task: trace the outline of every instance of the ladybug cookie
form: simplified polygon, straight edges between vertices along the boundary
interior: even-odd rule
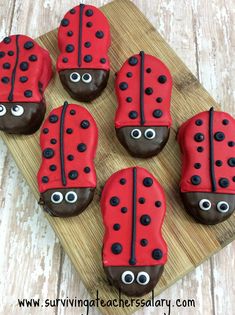
[[[32,38],[22,35],[13,35],[3,39],[0,45],[0,130],[10,133],[19,134],[33,134],[40,126],[44,117],[46,109],[43,93],[51,78],[52,74],[52,63],[49,53],[35,42]]]
[[[115,119],[115,127],[117,136],[120,142],[132,156],[145,158],[153,156],[159,153],[165,145],[168,139],[171,123],[170,106],[172,86],[172,80],[170,72],[164,64],[158,59],[141,51],[140,54],[130,57],[124,64],[117,74],[115,84],[118,103],[118,107]]]
[[[198,114],[187,121],[180,127],[178,134],[178,139],[182,153],[182,175],[180,187],[183,202],[187,211],[198,221],[204,224],[215,224],[226,220],[233,212],[235,208],[235,120],[228,113],[215,111],[211,108],[210,110]]]
[[[60,51],[60,54],[57,61],[57,68],[62,83],[64,87],[73,98],[79,101],[89,102],[98,97],[105,88],[109,79],[110,66],[108,52],[111,42],[110,29],[108,20],[100,10],[93,6],[81,4],[67,12],[61,22],[58,33],[58,43]]]
[[[42,161],[40,169],[38,173],[38,185],[40,193],[40,204],[44,205],[44,210],[54,216],[67,217],[80,214],[89,204],[93,198],[96,185],[96,174],[93,159],[94,161],[97,146],[98,136],[98,132],[96,124],[90,113],[83,107],[65,102],[63,106],[52,110],[42,127],[40,138],[40,143],[42,151]]]
[[[155,286],[160,278],[167,260],[167,246],[162,236],[161,231],[166,209],[166,203],[163,189],[155,178],[146,169],[139,167],[131,167],[117,172],[110,177],[106,183],[102,193],[101,204],[105,232],[103,248],[103,266],[109,282],[128,296],[143,296],[152,290]]]

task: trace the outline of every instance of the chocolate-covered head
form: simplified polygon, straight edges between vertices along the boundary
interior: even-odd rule
[[[59,72],[60,78],[62,83],[64,87],[71,96],[73,98],[79,101],[86,102],[91,101],[96,98],[100,95],[107,85],[108,80],[109,76],[109,71],[105,70],[93,69],[66,69],[68,70],[63,70]]]
[[[160,278],[164,269],[164,265],[160,265],[156,266],[140,266],[136,267],[130,266],[126,267],[122,266],[116,266],[104,267],[104,270],[108,278],[109,282],[113,285],[123,293],[128,296],[138,297],[143,296],[153,290]]]
[[[0,103],[0,130],[13,134],[31,134],[35,132],[40,126],[43,120],[46,111],[46,107],[43,101],[39,103],[23,103],[25,102],[17,103]]]
[[[95,188],[64,188],[62,189],[50,189],[45,192],[41,194],[39,203],[44,206],[44,210],[53,216],[64,217],[76,216],[77,215],[84,211],[84,210],[89,204],[92,200],[94,195]]]
[[[135,127],[123,127],[115,130],[118,138],[120,142],[132,156],[137,157],[144,158],[151,157],[158,154],[162,149],[165,145],[168,139],[170,130],[168,127],[146,127],[139,126]]]
[[[219,223],[229,218],[233,212],[235,208],[235,195],[229,194],[204,193],[197,192],[189,192],[181,194],[185,207],[188,213],[193,216],[196,220],[204,224],[210,224],[210,225]]]

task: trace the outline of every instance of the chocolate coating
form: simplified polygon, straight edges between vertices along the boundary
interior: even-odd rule
[[[99,96],[106,87],[108,82],[109,75],[109,71],[104,70],[86,69],[67,69],[59,72],[61,82],[63,86],[73,99],[84,102],[89,102],[93,100]],[[81,78],[79,82],[73,82],[69,79],[72,72],[77,72]],[[89,83],[84,83],[82,80],[82,76],[88,72],[92,77],[92,81]]]
[[[156,266],[114,266],[104,267],[104,270],[111,285],[115,286],[118,289],[124,294],[128,296],[135,297],[139,297],[143,296],[152,291],[158,282],[162,274],[164,269],[164,265],[158,265]],[[135,279],[133,283],[127,284],[123,283],[121,278],[124,271],[130,271],[134,273]],[[143,271],[147,273],[150,277],[149,283],[145,285],[140,284],[136,281],[138,273]]]
[[[138,127],[140,126],[135,127],[131,127],[127,126],[129,127],[116,128],[116,133],[118,138],[120,142],[125,148],[132,156],[142,158],[146,158],[154,156],[158,154],[163,148],[167,142],[169,137],[170,129],[167,127]],[[156,136],[152,139],[146,139],[144,134],[147,129],[152,129],[156,132]],[[139,139],[135,139],[131,137],[131,131],[134,129],[139,129],[143,135]]]
[[[234,211],[235,207],[235,195],[229,194],[204,193],[198,192],[189,192],[185,193],[181,193],[181,195],[186,211],[198,221],[201,223],[208,225],[213,225],[221,222],[229,218]],[[229,210],[224,213],[217,211],[217,204],[221,201],[226,201],[229,205]],[[207,199],[211,202],[211,206],[210,210],[201,210],[199,206],[199,202],[203,199]]]
[[[21,102],[15,103],[11,102],[7,103],[1,103],[1,105],[4,105],[6,109],[6,113],[4,116],[0,116],[0,130],[12,134],[32,134],[37,131],[40,127],[45,115],[46,110],[46,106],[43,100],[39,103],[27,103]],[[24,109],[24,113],[20,116],[15,116],[11,113],[11,109],[16,105],[21,105]]]
[[[77,216],[85,210],[92,200],[94,195],[95,189],[96,188],[65,188],[61,189],[50,189],[45,192],[41,194],[39,204],[43,205],[44,210],[49,214],[52,216],[65,217]],[[51,199],[52,194],[56,192],[60,192],[62,193],[64,198],[62,202],[57,204],[52,202]],[[68,203],[65,199],[65,197],[66,193],[71,192],[71,191],[76,193],[78,198],[77,197],[77,201],[74,203]]]

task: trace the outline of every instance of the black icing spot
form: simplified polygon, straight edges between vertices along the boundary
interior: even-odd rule
[[[34,47],[34,43],[32,41],[28,41],[24,44],[24,48],[28,50]]]
[[[86,167],[85,166],[84,171],[86,174],[90,173],[91,170],[90,167]]]
[[[77,147],[78,151],[81,152],[85,152],[87,148],[86,144],[82,143],[80,143]]]
[[[200,142],[204,141],[204,135],[201,133],[197,133],[196,135],[195,133],[194,139],[196,142]]]
[[[78,177],[78,172],[75,170],[73,170],[69,172],[68,177],[72,180],[76,180]]]
[[[225,119],[222,121],[223,125],[228,125],[229,124],[229,120]]]
[[[0,52],[0,58],[3,58],[5,56],[5,52],[1,51]]]
[[[140,204],[144,204],[145,202],[145,198],[141,197],[140,196],[139,200],[138,200]]]
[[[127,208],[126,207],[122,207],[121,210],[122,213],[127,213]]]
[[[32,55],[29,57],[29,61],[35,62],[36,60],[37,62],[37,56],[36,55]]]
[[[87,10],[86,10],[85,14],[87,14],[85,15],[89,17],[93,16],[93,10],[89,9]]]
[[[73,7],[70,11],[71,14],[75,14],[76,12],[76,11]]]
[[[118,197],[114,196],[110,199],[110,203],[112,206],[116,206],[119,205],[120,201],[120,199]]]
[[[231,167],[235,167],[235,158],[233,157],[228,160],[228,165]]]
[[[233,141],[229,141],[228,144],[229,147],[234,147],[235,146],[235,142]]]
[[[56,144],[57,142],[58,141],[54,138],[53,137],[50,141],[51,144]]]
[[[226,178],[221,178],[219,181],[219,183],[220,187],[225,188],[227,188],[229,185],[229,180]]]
[[[127,89],[128,89],[128,84],[126,82],[122,82],[119,84],[119,88],[123,91]]]
[[[204,148],[200,146],[198,148],[197,146],[197,151],[200,153],[204,151]]]
[[[64,18],[63,20],[62,18],[61,25],[61,26],[65,27],[69,25],[69,20]]]
[[[56,171],[57,168],[56,165],[52,164],[54,165],[50,165],[50,168],[49,166],[50,171]]]
[[[150,87],[149,87],[145,89],[145,94],[150,95],[152,95],[153,91],[154,90]]]
[[[49,178],[47,176],[43,176],[42,179],[43,184],[44,183],[48,183],[49,182]]]
[[[114,224],[113,227],[114,230],[116,231],[120,230],[120,224]]]
[[[9,78],[7,77],[2,77],[1,81],[5,84],[9,83]]]
[[[116,255],[121,253],[122,251],[122,245],[119,243],[116,243],[112,244],[112,245],[111,249],[112,253]]]
[[[195,169],[200,169],[201,168],[201,164],[199,163],[195,163],[194,166]]]
[[[100,61],[103,65],[104,64],[106,63],[106,59],[105,58],[101,58]]]
[[[160,97],[158,97],[157,99],[156,97],[156,102],[159,103],[160,103],[164,100]]]
[[[131,78],[133,76],[132,72],[127,72],[126,76],[129,78]]]
[[[52,123],[56,123],[58,120],[59,119],[57,115],[54,114],[49,116],[49,121]]]
[[[234,175],[232,179],[233,181],[234,183],[235,181],[235,177]]]
[[[126,183],[126,179],[125,178],[121,178],[120,180],[120,184],[123,185],[127,184]]]
[[[166,76],[164,75],[162,75],[158,77],[158,82],[162,84],[164,84],[167,80]]]
[[[66,131],[67,134],[72,134],[73,133],[73,129],[71,128],[67,128]]]
[[[153,117],[157,118],[161,118],[163,114],[162,110],[158,109],[157,109],[153,111]]]
[[[97,31],[96,34],[95,34],[98,39],[101,39],[105,36],[104,35],[103,31]]]
[[[223,164],[224,163],[220,160],[218,160],[215,162],[216,166],[221,167]]]
[[[144,247],[148,245],[148,240],[146,239],[141,239],[140,243],[142,247],[143,246]]]
[[[163,254],[161,250],[159,249],[154,249],[152,252],[152,258],[156,260],[160,260],[163,256]]]
[[[86,129],[88,129],[90,125],[89,121],[87,120],[83,120],[80,124],[81,128]]]
[[[44,128],[43,131],[44,134],[48,134],[49,133],[49,129],[48,128]]]
[[[23,71],[27,71],[29,67],[29,66],[28,62],[22,62],[20,65],[20,69]]]
[[[135,57],[130,57],[128,61],[129,65],[134,66],[138,64],[138,59]]]
[[[24,96],[28,98],[32,97],[33,94],[31,90],[27,90],[24,92]]]
[[[152,178],[148,177],[146,177],[145,179],[144,177],[143,184],[145,187],[151,187],[153,185],[153,181]]]
[[[43,152],[43,156],[44,158],[49,159],[53,157],[54,155],[54,150],[50,148],[46,148]]]
[[[197,119],[195,122],[195,124],[198,126],[200,126],[204,123],[203,122],[201,119]]]
[[[71,111],[70,109],[70,115],[72,115],[72,116],[76,114],[76,112],[73,108]]]
[[[132,102],[132,98],[131,97],[127,97],[126,100],[129,104],[130,103]]]
[[[155,205],[157,208],[161,207],[162,204],[161,201],[157,201],[156,200]]]
[[[151,219],[149,215],[142,215],[140,219],[140,223],[145,226],[149,225],[151,223]]]
[[[223,141],[225,138],[225,136],[223,132],[219,131],[220,132],[216,132],[214,136],[214,139],[217,141]]]
[[[73,161],[74,160],[74,156],[70,154],[70,155],[67,156],[67,158],[69,161]]]
[[[129,114],[129,118],[132,119],[136,119],[138,117],[138,113],[135,111],[131,111]]]
[[[10,69],[11,67],[10,63],[4,63],[3,65],[3,69]]]
[[[86,48],[90,48],[91,46],[91,42],[88,41],[84,43],[84,45]]]
[[[87,22],[86,26],[89,27],[89,28],[93,26],[93,23],[91,22]]]
[[[68,62],[68,58],[66,57],[64,57],[62,61],[64,62],[62,63],[67,63]]]
[[[90,55],[85,55],[84,57],[84,61],[88,63],[92,61],[92,56]]]
[[[14,55],[14,51],[8,51],[8,54],[9,56],[13,56]]]
[[[68,44],[66,47],[66,52],[70,53],[74,51],[74,46],[72,44]]]
[[[147,68],[146,71],[147,73],[151,73],[152,72],[151,68]]]
[[[9,37],[5,37],[3,40],[3,41],[5,44],[9,44],[11,42],[11,38]]]
[[[71,37],[72,35],[73,37],[73,31],[68,31],[67,34],[67,36]]]
[[[20,82],[23,83],[24,83],[28,81],[28,77],[26,76],[21,76],[20,78]]]
[[[200,176],[196,175],[193,175],[191,178],[191,183],[194,185],[199,185],[201,183],[201,179]]]

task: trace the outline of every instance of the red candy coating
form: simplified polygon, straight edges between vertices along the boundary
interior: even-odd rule
[[[134,266],[152,266],[165,264],[167,260],[167,246],[161,235],[161,229],[165,215],[166,207],[164,192],[157,180],[145,169],[140,167],[123,169],[117,172],[110,177],[106,183],[102,193],[101,204],[104,226],[105,224],[105,231],[103,251],[103,266],[130,266],[131,250],[132,246],[133,218],[133,211],[134,205],[136,202],[136,242],[134,242],[136,263]],[[121,253],[115,255],[112,251],[112,244],[119,243],[122,247]],[[152,257],[154,249],[160,249],[162,254],[162,258],[157,260]],[[141,218],[147,215],[151,222],[145,226],[141,222]],[[147,246],[141,246],[141,240],[147,240]],[[136,184],[136,194],[135,199],[133,194],[134,186],[134,181]],[[145,186],[144,181],[147,177],[147,185],[150,181],[151,186]],[[113,197],[119,198],[116,201],[117,205],[112,205],[115,200]],[[136,171],[136,182],[133,175]],[[115,229],[119,224],[119,230]]]

